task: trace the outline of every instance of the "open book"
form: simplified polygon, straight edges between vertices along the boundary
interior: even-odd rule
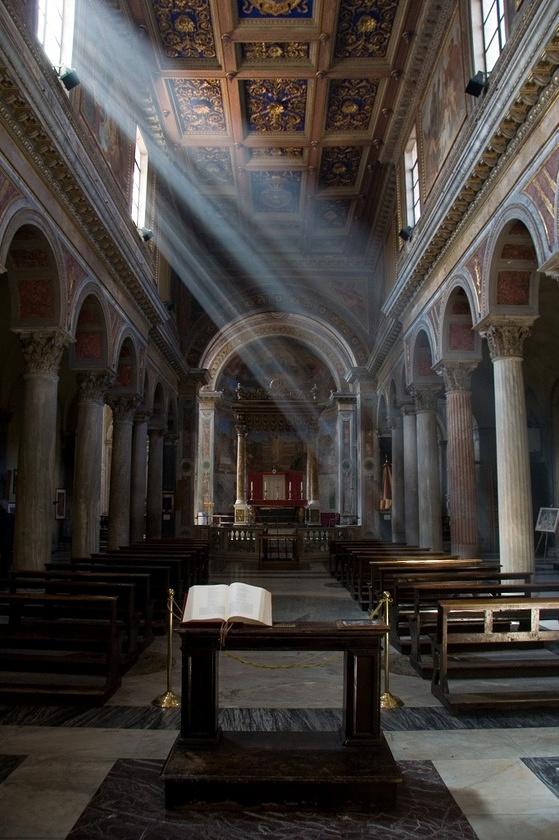
[[[190,587],[181,623],[218,621],[227,622],[238,622],[248,624],[261,624],[272,626],[271,593],[263,588],[249,585],[240,582],[236,582],[229,585],[195,585]]]

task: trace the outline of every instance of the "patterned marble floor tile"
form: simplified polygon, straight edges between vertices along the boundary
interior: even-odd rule
[[[406,779],[394,810],[365,812],[362,808],[346,807],[343,812],[304,809],[297,806],[262,805],[246,808],[230,804],[193,807],[177,816],[164,812],[163,790],[159,775],[162,763],[152,761],[118,761],[68,836],[68,840],[94,840],[109,837],[113,840],[216,840],[250,840],[265,837],[275,840],[379,840],[402,840],[439,837],[448,840],[475,840],[475,834],[450,795],[430,762],[404,762],[400,765]]]
[[[554,794],[559,800],[559,756],[551,757],[523,757],[522,761]]]
[[[25,760],[26,756],[22,755],[0,755],[0,784],[5,781],[12,772]]]

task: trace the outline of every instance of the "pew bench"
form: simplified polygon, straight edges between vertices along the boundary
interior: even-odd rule
[[[559,659],[558,655],[521,657],[499,656],[472,661],[472,657],[464,656],[473,651],[480,653],[493,650],[500,644],[506,652],[531,649],[535,643],[546,643],[559,641],[559,629],[548,629],[542,626],[542,620],[557,620],[559,616],[559,597],[504,597],[497,598],[443,600],[439,603],[436,632],[433,637],[433,659],[432,692],[450,711],[458,713],[479,710],[550,708],[559,708],[559,688],[548,690],[451,692],[449,686],[450,678],[469,680],[494,678],[559,677]],[[456,631],[456,621],[473,620],[483,625],[479,630]],[[500,624],[504,621],[510,624],[508,629],[502,630]],[[452,668],[449,668],[449,651],[452,655]]]
[[[131,583],[97,582],[65,579],[61,580],[46,576],[45,573],[38,572],[31,575],[21,576],[17,573],[12,573],[7,583],[7,589],[11,592],[31,592],[58,595],[94,595],[111,596],[117,598],[117,627],[122,646],[120,652],[122,669],[125,670],[135,663],[139,654],[138,638],[139,632],[139,617],[136,611],[134,596],[134,587]],[[88,616],[96,618],[93,610],[89,608]]]
[[[61,702],[103,704],[120,685],[121,658],[120,653],[122,645],[117,616],[117,598],[112,596],[90,595],[66,595],[13,592],[0,592],[0,701],[57,703]]]

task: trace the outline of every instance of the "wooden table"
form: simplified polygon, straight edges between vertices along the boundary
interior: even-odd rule
[[[344,653],[343,683],[344,691],[342,727],[340,732],[222,732],[218,720],[218,694],[219,640],[216,625],[193,625],[179,628],[182,644],[182,694],[181,731],[163,770],[167,808],[173,808],[197,800],[275,801],[284,799],[303,801],[343,801],[348,799],[389,804],[394,802],[401,775],[380,729],[380,664],[381,642],[387,628],[384,624],[350,623],[344,628],[338,623],[276,624],[272,627],[238,624],[228,633],[224,649],[239,651],[253,650],[280,651],[340,651]]]

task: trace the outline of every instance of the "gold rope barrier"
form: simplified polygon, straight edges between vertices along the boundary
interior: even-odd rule
[[[384,644],[384,691],[380,699],[380,708],[389,711],[396,709],[404,705],[403,701],[398,697],[390,692],[389,683],[389,667],[390,663],[389,658],[389,631],[387,630],[385,635]],[[384,591],[382,596],[376,608],[369,612],[369,618],[372,619],[376,618],[384,607],[384,622],[389,628],[389,606],[393,601],[389,592]]]
[[[168,591],[167,607],[168,615],[167,638],[167,653],[166,676],[166,690],[152,701],[152,705],[164,709],[173,709],[180,708],[181,703],[180,697],[173,692],[171,688],[172,655],[173,635],[173,606],[175,605],[174,596],[174,591],[171,587]]]

